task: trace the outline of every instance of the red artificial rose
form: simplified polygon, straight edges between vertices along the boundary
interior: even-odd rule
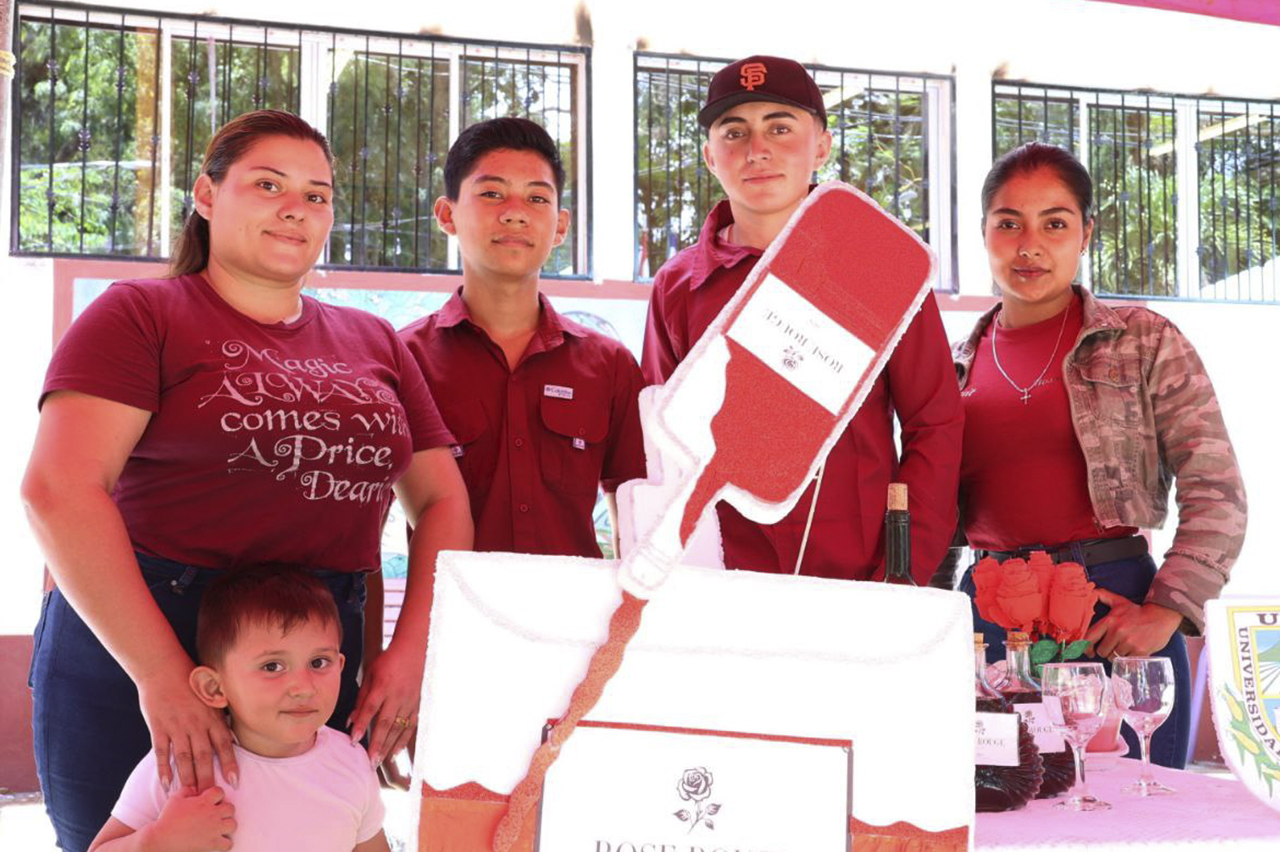
[[[980,617],[987,621],[1003,625],[1005,618],[1002,611],[997,613],[996,592],[999,587],[1001,578],[1001,564],[993,558],[987,557],[978,562],[973,571],[973,578],[975,586],[975,601]]]
[[[1098,596],[1093,583],[1089,582],[1084,567],[1075,563],[1060,563],[1053,575],[1053,582],[1049,597],[1049,622],[1047,631],[1060,643],[1070,643],[1083,638],[1093,619],[1094,609]]]
[[[1032,632],[1044,609],[1044,592],[1041,588],[1036,575],[1022,559],[1011,559],[1004,562],[1000,585],[996,593],[996,600],[1009,622],[1001,624],[1004,628]]]
[[[1035,575],[1022,559],[1014,558],[999,564],[994,559],[988,558],[979,562],[974,571],[975,591],[975,601],[981,617],[1006,629],[1032,631],[1044,608],[1043,593]]]
[[[1037,632],[1048,633],[1050,592],[1055,571],[1055,566],[1051,558],[1043,551],[1035,551],[1030,554],[1027,563],[1029,569],[1035,574],[1039,587],[1042,592],[1042,611],[1037,617]]]

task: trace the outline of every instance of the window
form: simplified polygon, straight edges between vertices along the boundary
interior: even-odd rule
[[[191,208],[190,192],[206,146],[218,126],[242,112],[259,108],[289,109],[326,131],[335,155],[335,225],[321,265],[365,269],[456,270],[457,255],[433,221],[431,205],[443,191],[443,166],[450,142],[470,123],[500,115],[522,115],[542,124],[559,144],[568,176],[562,201],[575,215],[571,236],[548,260],[546,275],[584,278],[590,274],[589,198],[585,193],[588,48],[500,44],[292,27],[258,22],[21,4],[18,31],[14,251],[19,253],[163,259]]]
[[[860,188],[929,243],[939,258],[939,289],[954,290],[953,125],[953,78],[813,66],[810,70],[823,93],[833,140],[832,154],[817,176],[820,181],[839,179]],[[708,172],[701,157],[705,135],[696,119],[712,75],[731,60],[639,53],[635,57],[635,129],[636,278],[650,278],[674,253],[695,242],[706,215],[724,196],[714,176]]]
[[[1068,148],[1085,162],[1094,178],[1096,225],[1083,280],[1102,295],[1268,302],[1280,300],[1280,263],[1277,259],[1278,198],[1277,161],[1280,157],[1280,103],[1059,87],[996,81],[993,85],[994,154],[998,156],[1029,140],[1045,141]]]

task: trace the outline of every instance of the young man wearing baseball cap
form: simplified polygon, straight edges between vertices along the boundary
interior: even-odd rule
[[[888,483],[898,480],[909,485],[914,579],[923,586],[943,556],[954,531],[963,416],[949,350],[936,301],[929,294],[863,404],[830,453],[818,482],[809,486],[791,513],[774,525],[755,524],[724,503],[718,506],[726,567],[850,579],[870,579],[883,573],[882,529]],[[804,67],[790,59],[753,55],[726,66],[713,77],[698,119],[707,134],[703,159],[728,196],[707,217],[697,243],[674,256],[657,272],[651,297],[641,367],[649,383],[664,383],[748,276],[753,267],[809,193],[814,172],[827,160],[832,144],[822,92]],[[895,414],[901,425],[901,454],[895,446],[893,424]]]

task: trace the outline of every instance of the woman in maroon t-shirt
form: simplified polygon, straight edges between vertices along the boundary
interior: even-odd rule
[[[172,258],[172,278],[116,282],[83,312],[60,343],[46,378],[38,434],[22,490],[28,513],[58,587],[47,598],[36,638],[32,675],[36,756],[48,808],[63,849],[85,849],[104,822],[128,773],[148,749],[155,749],[161,779],[203,789],[214,783],[214,756],[227,783],[236,784],[236,765],[227,726],[190,689],[196,609],[202,588],[220,571],[251,564],[290,564],[313,570],[332,590],[343,618],[344,688],[331,724],[368,738],[374,763],[406,744],[417,716],[435,552],[471,547],[472,528],[466,491],[448,447],[452,443],[416,364],[387,322],[360,311],[331,307],[301,294],[304,279],[326,242],[333,222],[332,158],[324,136],[287,112],[259,111],[231,120],[211,140],[193,194],[194,206]],[[379,539],[393,488],[417,530],[411,542],[408,590],[393,643],[365,665],[358,696],[365,572],[380,571]]]
[[[1193,349],[1173,324],[1143,307],[1104,305],[1074,282],[1093,231],[1091,176],[1068,151],[1032,142],[997,160],[983,185],[983,235],[1000,300],[955,352],[966,416],[960,489],[963,533],[977,555],[1004,559],[1044,549],[1058,562],[1081,562],[1099,590],[1100,602],[1087,637],[1099,658],[1160,654],[1174,661],[1177,706],[1152,741],[1152,759],[1164,765],[1181,767],[1185,761],[1190,714],[1189,667],[1180,627],[1202,629],[1204,600],[1217,594],[1241,546],[1244,530],[1244,490],[1211,384]],[[1176,477],[1180,520],[1174,544],[1158,569],[1138,528],[1161,525],[1166,511],[1169,483]],[[975,621],[987,637],[992,658],[1003,657],[1004,630],[977,617]],[[972,568],[960,588],[973,595]]]

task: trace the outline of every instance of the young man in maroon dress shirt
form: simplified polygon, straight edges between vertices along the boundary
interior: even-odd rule
[[[622,481],[646,476],[637,392],[645,385],[634,357],[619,343],[559,315],[539,292],[539,271],[569,229],[569,211],[558,204],[565,176],[556,145],[540,126],[522,118],[499,118],[470,126],[452,144],[445,167],[445,195],[435,202],[434,212],[441,229],[457,238],[462,268],[462,286],[440,310],[399,332],[423,370],[443,418],[455,438],[454,452],[468,488],[475,525],[475,550],[600,557],[593,516],[599,485],[603,485],[612,512],[612,494]]]
[[[773,526],[753,523],[725,504],[718,506],[726,567],[853,579],[871,579],[883,572],[882,528],[889,482],[908,483],[912,518],[913,576],[923,586],[943,555],[954,531],[963,416],[949,351],[936,302],[930,295],[902,338],[863,405],[829,454],[817,490],[812,483],[789,515]],[[832,145],[822,93],[806,70],[793,60],[754,55],[725,67],[714,76],[698,120],[708,133],[703,156],[728,198],[710,212],[697,242],[665,263],[654,280],[641,367],[649,383],[664,383],[747,277],[753,266],[807,196],[813,173],[825,162]],[[894,444],[894,415],[901,424],[901,454]]]

